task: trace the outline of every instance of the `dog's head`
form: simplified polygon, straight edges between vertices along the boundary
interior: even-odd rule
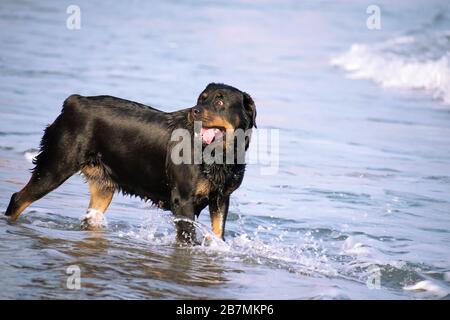
[[[191,110],[191,116],[193,120],[202,122],[202,129],[201,133],[203,140],[206,144],[210,143],[218,136],[224,137],[226,132],[233,132],[237,129],[247,130],[256,127],[256,107],[254,102],[250,95],[231,86],[223,84],[211,83],[203,90],[198,99],[197,104]]]

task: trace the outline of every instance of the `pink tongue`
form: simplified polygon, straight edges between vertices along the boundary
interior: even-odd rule
[[[206,144],[210,144],[216,136],[222,136],[221,130],[214,128],[205,129],[207,128],[201,128],[200,134],[202,138],[202,139]]]

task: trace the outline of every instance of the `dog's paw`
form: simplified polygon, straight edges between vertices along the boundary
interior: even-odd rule
[[[85,215],[81,218],[81,222],[82,228],[89,229],[100,229],[106,226],[106,218],[105,220],[104,215],[101,211],[94,209],[90,208]]]

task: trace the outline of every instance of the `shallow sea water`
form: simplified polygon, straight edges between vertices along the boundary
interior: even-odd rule
[[[0,298],[11,299],[166,299],[170,298],[285,299],[448,299],[450,294],[450,8],[447,1],[381,1],[382,29],[375,31],[366,29],[366,3],[360,0],[337,4],[330,2],[263,1],[258,3],[238,0],[204,3],[167,1],[155,3],[136,1],[120,3],[77,1],[81,9],[81,30],[66,29],[67,2],[2,1],[0,5],[0,191],[0,210],[3,214],[12,194],[26,184],[44,127],[55,119],[65,98],[72,93],[87,95],[109,94],[145,103],[168,111],[193,106],[198,94],[210,82],[225,82],[250,93],[257,104],[259,129],[278,129],[280,134],[279,163],[275,175],[260,174],[266,163],[249,164],[243,185],[233,195],[226,231],[226,242],[216,240],[198,247],[179,247],[175,242],[172,216],[135,199],[116,195],[107,213],[108,227],[98,232],[81,230],[80,221],[89,201],[88,188],[79,174],[71,178],[64,185],[30,207],[15,224],[0,217]],[[81,290],[67,289],[67,267],[77,265],[81,272]],[[205,210],[196,224],[199,235],[210,235],[209,214]]]

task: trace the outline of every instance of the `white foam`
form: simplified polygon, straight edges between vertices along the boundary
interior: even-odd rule
[[[348,254],[354,256],[365,256],[370,254],[370,248],[366,245],[360,242],[357,242],[355,238],[351,236],[349,236],[344,242],[342,245],[342,251],[346,254]]]
[[[232,260],[240,259],[244,261],[258,264],[275,266],[277,268],[288,270],[292,272],[304,275],[306,274],[310,275],[337,276],[337,271],[329,262],[324,249],[320,245],[312,236],[305,235],[301,242],[295,245],[287,245],[276,239],[268,242],[263,240],[257,236],[252,236],[245,233],[228,239],[226,243],[220,240],[214,242],[206,247],[203,246],[198,249],[204,252],[210,252],[214,254],[221,253],[223,258],[228,258]]]
[[[439,297],[444,297],[450,294],[450,290],[449,289],[439,285],[436,283],[429,280],[424,280],[410,286],[405,286],[403,289],[407,291],[424,291],[430,293]]]
[[[120,230],[118,236],[122,238],[129,238],[151,242],[152,244],[159,245],[169,245],[175,243],[175,227],[173,224],[172,216],[158,209],[152,209],[152,212],[148,216],[146,220],[137,228],[131,228],[127,230]]]
[[[86,215],[85,215],[80,219],[82,220],[82,224],[90,227],[99,228],[106,226],[107,223],[105,218],[103,212],[100,211],[92,208],[89,208]]]
[[[384,87],[393,88],[419,89],[429,92],[433,97],[442,100],[445,104],[450,104],[450,54],[448,51],[437,58],[419,59],[419,53],[415,58],[414,53],[409,51],[417,40],[413,37],[400,37],[381,43],[372,45],[362,44],[353,44],[349,50],[331,60],[332,65],[340,67],[349,72],[348,76],[353,79],[369,79]]]
[[[313,236],[309,234],[305,234],[297,244],[285,244],[281,238],[274,238],[270,241],[265,241],[260,238],[257,231],[252,235],[245,233],[232,237],[228,237],[226,242],[214,235],[210,228],[197,221],[185,220],[193,223],[196,230],[197,239],[202,244],[189,249],[215,256],[220,255],[223,259],[233,261],[241,261],[272,266],[300,274],[305,275],[305,274],[322,276],[337,276],[337,271],[328,260],[325,250],[319,242],[315,240]],[[160,245],[175,244],[175,229],[174,222],[181,220],[180,218],[172,219],[168,214],[164,217],[155,222],[154,218],[150,218],[142,224],[138,230],[119,231],[119,237],[125,237],[135,239],[149,241],[153,244]],[[269,228],[260,227],[256,228],[261,232]]]

